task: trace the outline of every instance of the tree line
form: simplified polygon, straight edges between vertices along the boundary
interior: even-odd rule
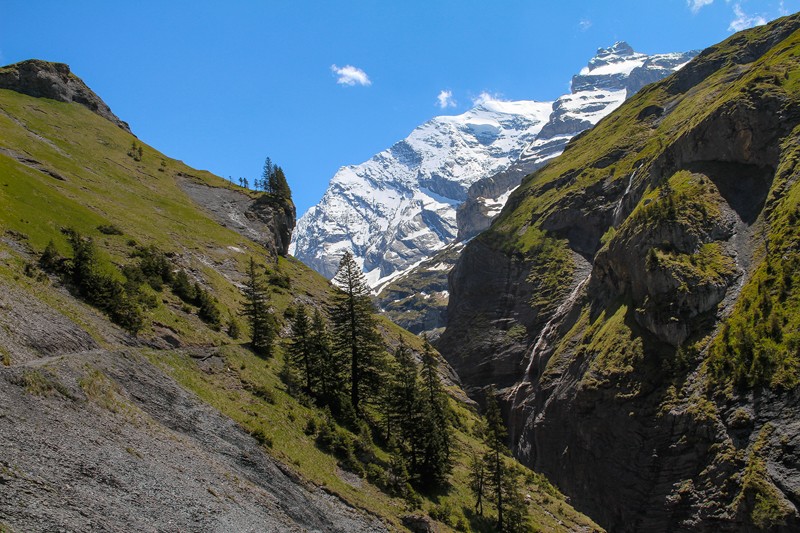
[[[267,157],[264,164],[261,177],[253,180],[252,185],[253,190],[261,190],[281,200],[287,200],[291,199],[291,191],[285,174],[282,168],[272,162],[271,158]],[[238,177],[238,184],[244,188],[250,188],[251,183],[249,179],[245,177]],[[233,178],[228,179],[233,182]]]
[[[292,330],[288,350],[290,381],[317,406],[327,410],[337,422],[362,432],[365,425],[380,436],[395,458],[389,469],[398,478],[400,487],[409,484],[423,491],[444,486],[452,466],[452,435],[450,407],[438,374],[438,363],[432,347],[425,339],[420,366],[415,362],[412,351],[401,341],[390,357],[378,329],[378,323],[367,283],[352,254],[346,252],[332,281],[338,288],[327,311],[328,318],[317,306],[311,313],[304,305],[296,306],[291,322]]]

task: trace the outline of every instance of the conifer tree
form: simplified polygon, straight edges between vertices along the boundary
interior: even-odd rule
[[[345,380],[345,362],[334,353],[326,322],[319,308],[315,308],[310,330],[311,348],[317,359],[319,368],[319,386],[318,401],[321,405],[339,409],[341,393],[341,385]]]
[[[310,322],[304,304],[296,307],[292,325],[292,332],[291,343],[288,349],[291,366],[299,371],[301,376],[305,393],[311,397],[316,397],[318,393],[316,383],[320,376],[318,360],[319,355],[316,349]]]
[[[425,337],[422,364],[422,381],[423,387],[420,431],[423,438],[422,463],[419,470],[420,478],[430,486],[440,486],[444,484],[452,467],[451,448],[451,434],[449,406],[446,394],[439,378],[437,361],[433,349]]]
[[[274,194],[275,192],[273,189],[273,182],[274,166],[270,158],[271,157],[267,157],[264,164],[262,174],[262,182],[264,185],[264,189],[266,193]]]
[[[380,377],[382,342],[376,328],[373,305],[370,296],[370,289],[363,274],[348,250],[341,259],[338,272],[332,280],[340,289],[334,297],[334,301],[330,311],[334,349],[336,354],[349,359],[350,402],[356,414],[361,415],[361,400],[374,395],[380,384]]]
[[[487,495],[491,497],[498,514],[497,518],[496,531],[514,533],[530,530],[527,520],[527,513],[524,500],[519,490],[518,475],[517,471],[507,465],[503,456],[508,454],[506,443],[507,433],[495,395],[493,387],[487,394],[486,419],[486,424],[484,432],[484,441],[489,450],[485,455],[483,460],[484,484]]]
[[[394,367],[389,374],[389,382],[384,391],[387,423],[387,441],[395,440],[408,462],[408,466],[413,474],[418,468],[421,447],[420,424],[422,420],[421,403],[421,390],[417,367],[410,350],[401,338],[400,342],[394,354]]]
[[[242,309],[242,315],[246,317],[251,331],[251,344],[253,351],[260,355],[266,356],[270,355],[273,341],[276,333],[274,320],[269,310],[267,291],[261,275],[257,272],[254,260],[251,256],[247,272],[247,277],[243,291],[245,299]]]
[[[291,199],[291,191],[284,173],[281,167],[277,166],[274,170],[270,187],[275,195],[279,198],[284,199]]]
[[[470,463],[469,487],[475,499],[475,511],[479,516],[483,516],[483,499],[486,487],[485,480],[485,463],[482,457],[477,454],[473,454]]]

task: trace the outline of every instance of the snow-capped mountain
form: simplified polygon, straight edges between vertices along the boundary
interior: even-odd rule
[[[509,102],[485,98],[472,109],[461,115],[436,117],[415,129],[408,137],[363,163],[341,168],[333,178],[320,203],[307,211],[298,221],[290,253],[327,277],[333,277],[344,249],[350,249],[361,263],[371,285],[377,287],[433,255],[459,237],[456,211],[467,199],[475,205],[479,225],[486,225],[501,209],[510,190],[518,184],[521,177],[561,153],[570,138],[593,125],[624,102],[625,98],[646,84],[664,77],[692,58],[694,53],[649,55],[637,53],[626,43],[617,43],[610,48],[601,49],[583,70],[572,79],[572,92],[552,102],[521,101]],[[483,189],[478,182],[503,175]]]
[[[466,191],[474,181],[502,170],[518,159],[523,149],[536,138],[552,111],[552,102],[519,101],[506,102],[485,98],[477,106],[461,115],[437,117],[418,127],[406,138],[362,164],[341,168],[333,178],[320,203],[304,214],[299,220],[290,252],[323,275],[333,276],[344,249],[352,250],[373,286],[435,253],[456,239],[456,207],[466,199]]]
[[[688,63],[699,52],[672,53],[649,55],[635,52],[626,42],[617,42],[612,47],[600,49],[578,75],[573,76],[570,93],[560,97],[554,102],[551,116],[535,140],[526,147],[518,160],[498,174],[489,176],[475,182],[468,192],[467,199],[457,210],[458,240],[470,238],[488,227],[494,217],[498,215],[510,193],[520,182],[523,177],[545,164],[549,160],[560,155],[571,138],[590,128],[621,105],[625,100],[647,84],[660,80]]]

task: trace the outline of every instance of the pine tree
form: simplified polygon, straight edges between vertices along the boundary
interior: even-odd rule
[[[438,365],[433,349],[425,337],[422,364],[422,376],[423,388],[421,418],[421,423],[418,428],[423,438],[422,463],[419,470],[420,478],[430,486],[441,486],[445,484],[448,475],[452,467],[451,448],[451,434],[449,404],[438,374]]]
[[[310,322],[304,305],[297,305],[292,323],[292,332],[291,343],[288,350],[288,355],[291,367],[299,371],[304,385],[304,392],[311,397],[316,397],[318,393],[316,382],[320,378],[318,355],[315,346]]]
[[[503,496],[504,456],[506,452],[506,430],[495,395],[495,391],[492,387],[487,394],[486,407],[486,425],[484,435],[485,443],[489,449],[484,459],[486,472],[486,486],[493,495],[494,503],[498,513],[497,530],[502,531],[504,523],[504,514],[505,504]]]
[[[361,416],[361,400],[374,395],[380,384],[380,377],[382,342],[376,328],[376,321],[369,287],[352,254],[348,250],[341,259],[338,272],[332,280],[340,289],[335,296],[330,312],[331,317],[334,349],[336,354],[349,359],[350,402],[356,414]]]
[[[284,199],[291,199],[291,191],[284,173],[281,167],[275,167],[272,178],[271,188],[273,193],[279,198]]]
[[[400,343],[395,351],[392,371],[387,373],[390,377],[384,392],[387,430],[387,441],[394,440],[406,458],[411,472],[416,472],[419,462],[419,458],[421,447],[420,428],[421,418],[421,390],[417,367],[410,350],[401,338]]]
[[[493,502],[498,514],[497,518],[496,531],[514,533],[530,530],[527,520],[527,513],[524,500],[519,490],[518,477],[517,471],[507,465],[503,456],[508,454],[506,443],[507,433],[495,395],[493,387],[487,394],[486,419],[486,424],[484,432],[484,441],[489,450],[484,457],[484,485],[488,495],[492,496]]]
[[[319,367],[319,391],[317,399],[320,405],[329,407],[337,411],[341,403],[341,384],[345,381],[346,369],[345,361],[335,354],[332,345],[326,322],[319,308],[315,308],[310,330],[311,344],[311,350],[316,356]]]
[[[484,459],[475,453],[471,458],[470,464],[469,487],[475,499],[475,511],[479,516],[483,516],[483,498],[485,494],[486,485],[485,480],[485,464]]]
[[[247,272],[247,279],[243,291],[245,299],[242,309],[242,315],[246,317],[251,331],[251,344],[253,351],[260,355],[267,356],[271,354],[272,344],[277,331],[272,315],[269,311],[267,292],[266,287],[261,276],[257,273],[255,262],[251,256]]]
[[[273,180],[274,166],[270,158],[266,157],[262,173],[262,182],[264,185],[264,189],[266,193],[274,194],[275,192],[272,188],[273,184]]]

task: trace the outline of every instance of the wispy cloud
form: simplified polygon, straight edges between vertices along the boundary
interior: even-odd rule
[[[697,13],[702,8],[707,5],[712,4],[714,0],[687,0],[687,3],[693,13]]]
[[[372,83],[367,74],[361,69],[351,65],[347,65],[343,67],[339,67],[334,64],[331,66],[331,70],[337,77],[337,83],[342,85],[355,86],[355,85],[368,86]]]
[[[484,91],[477,96],[472,99],[473,105],[477,106],[495,102],[503,101],[499,94],[494,94]]]
[[[760,15],[749,15],[741,8],[741,4],[736,3],[733,7],[735,18],[730,23],[728,30],[731,31],[739,31],[753,27],[766,24],[766,19]]]
[[[437,97],[438,105],[442,110],[449,107],[456,107],[456,102],[453,97],[452,91],[448,90],[442,90]]]
[[[587,31],[592,25],[592,21],[584,18],[579,21],[578,25],[580,30],[583,31]]]
[[[778,10],[780,15],[783,16],[789,15],[789,10],[785,8],[784,0],[779,1],[779,6]]]

